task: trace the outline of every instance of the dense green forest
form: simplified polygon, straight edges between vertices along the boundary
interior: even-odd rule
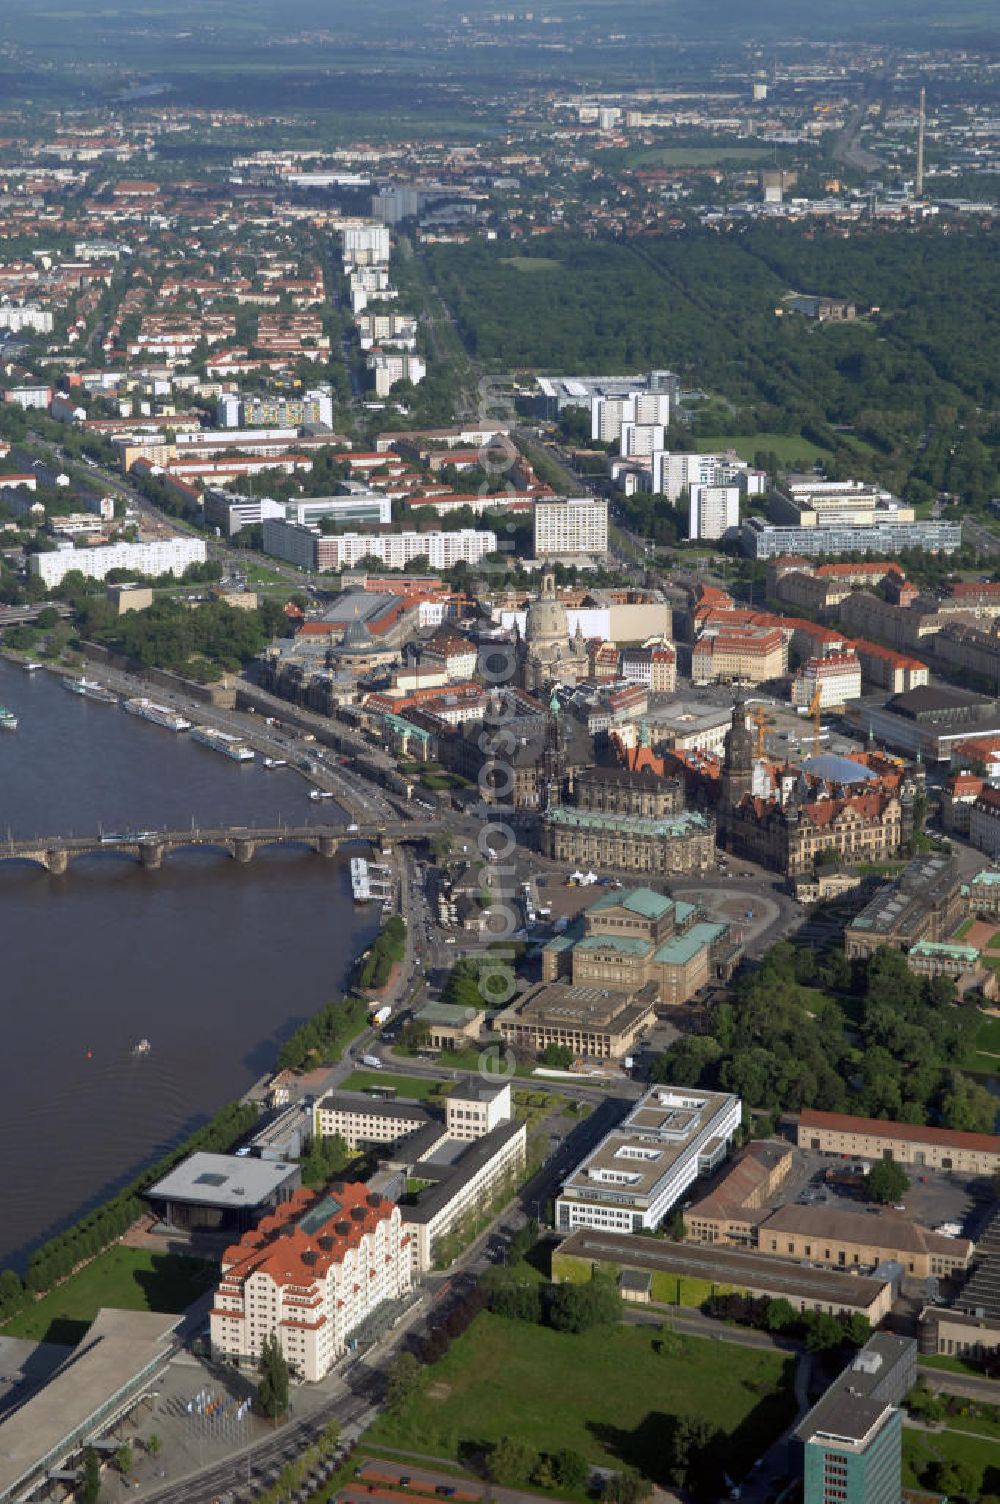
[[[144,666],[170,670],[208,682],[218,677],[221,670],[234,672],[262,651],[265,645],[288,624],[280,604],[266,599],[257,610],[236,609],[221,601],[201,602],[195,610],[177,599],[157,599],[146,612],[130,612],[120,617],[103,599],[85,603],[80,616],[80,636],[102,644]]]
[[[918,233],[888,229],[850,232],[765,225],[724,233],[694,228],[675,236],[623,243],[548,236],[541,248],[521,247],[516,261],[505,244],[438,245],[428,252],[434,277],[456,315],[471,353],[487,368],[598,373],[673,367],[686,385],[718,395],[707,423],[696,420],[689,442],[697,443],[700,429],[719,435],[721,409],[726,434],[801,434],[829,455],[832,471],[869,474],[920,504],[940,490],[956,493],[967,505],[982,506],[999,491],[1000,416],[996,412],[1000,314],[997,238],[988,231],[954,234],[944,228]],[[789,290],[845,297],[879,312],[857,322],[822,325],[776,310]],[[528,275],[518,263],[531,254],[544,255],[545,269]]]
[[[820,959],[813,950],[783,942],[772,948],[761,967],[738,981],[735,1004],[722,1004],[713,1014],[710,1034],[682,1037],[657,1059],[653,1076],[683,1085],[713,1086],[736,1092],[752,1107],[796,1111],[807,1106],[919,1124],[933,1122],[956,1130],[993,1132],[997,1101],[986,1088],[956,1068],[982,1021],[977,1010],[953,1006],[954,985],[946,978],[923,979],[909,970],[901,953],[885,948],[853,966],[840,952]]]

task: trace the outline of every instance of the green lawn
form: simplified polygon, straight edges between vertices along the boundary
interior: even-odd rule
[[[791,1390],[795,1361],[778,1353],[696,1338],[685,1338],[684,1354],[667,1357],[654,1351],[655,1329],[623,1326],[572,1336],[485,1313],[454,1343],[445,1358],[431,1370],[429,1386],[395,1415],[382,1415],[366,1435],[367,1445],[398,1446],[455,1460],[466,1443],[489,1443],[508,1433],[543,1451],[571,1448],[595,1464],[615,1467],[626,1461],[656,1480],[662,1476],[664,1430],[672,1416],[707,1416],[727,1434],[727,1468],[739,1478],[791,1418],[795,1408]]]
[[[512,266],[519,271],[530,273],[562,269],[563,263],[555,258],[526,256],[501,257],[503,264]]]
[[[730,145],[722,142],[715,146],[665,146],[628,154],[628,166],[632,168],[713,166],[733,162],[743,165],[758,164],[770,165],[773,159],[773,151],[767,147]]]
[[[904,1428],[903,1437],[903,1486],[912,1488],[919,1486],[924,1469],[933,1461],[940,1459],[965,1462],[976,1470],[981,1480],[981,1491],[994,1493],[1000,1485],[1000,1443],[968,1436],[952,1430],[933,1433]]]
[[[781,462],[788,464],[801,461],[809,464],[828,456],[829,451],[800,436],[762,431],[748,435],[715,435],[698,438],[699,452],[712,453],[729,448],[734,449],[741,458],[751,461],[758,450],[773,451]]]
[[[974,918],[970,916],[964,920],[954,933],[952,940],[957,941],[965,936],[976,922]]]
[[[368,1071],[358,1070],[351,1073],[342,1084],[342,1089],[352,1091],[369,1091],[375,1088],[394,1088],[399,1097],[423,1101],[443,1086],[441,1083],[430,1077],[398,1075],[382,1071]],[[443,1088],[446,1092],[450,1088],[444,1082]]]
[[[921,1354],[918,1361],[920,1367],[929,1367],[965,1375],[973,1375],[980,1378],[984,1375],[981,1369],[964,1361],[959,1358],[936,1354],[928,1355]]]
[[[12,1319],[3,1329],[3,1335],[68,1344],[77,1344],[101,1307],[181,1313],[216,1282],[218,1266],[202,1260],[117,1246],[100,1255],[71,1278]]]

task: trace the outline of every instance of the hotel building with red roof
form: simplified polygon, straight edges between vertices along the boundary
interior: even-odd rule
[[[361,1182],[335,1182],[320,1192],[299,1190],[225,1252],[209,1324],[213,1359],[256,1367],[265,1338],[277,1337],[292,1373],[312,1383],[321,1378],[345,1351],[350,1335],[378,1306],[406,1295],[411,1283],[410,1234],[404,1230],[399,1207]]]

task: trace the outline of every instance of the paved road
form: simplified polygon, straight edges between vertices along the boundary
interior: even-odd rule
[[[918,1360],[918,1369],[920,1375],[934,1391],[993,1404],[1000,1404],[1000,1380],[961,1374],[925,1364]]]

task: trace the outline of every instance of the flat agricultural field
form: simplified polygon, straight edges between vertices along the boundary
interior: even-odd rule
[[[382,1414],[366,1437],[366,1445],[396,1447],[456,1460],[467,1444],[479,1445],[510,1434],[544,1452],[568,1447],[598,1466],[632,1465],[654,1480],[662,1476],[663,1433],[674,1416],[708,1416],[727,1435],[727,1469],[738,1478],[792,1417],[793,1360],[780,1353],[702,1338],[685,1338],[683,1354],[667,1356],[654,1350],[655,1330],[625,1325],[572,1335],[484,1313],[430,1372],[428,1386],[394,1415]]]
[[[101,1307],[117,1307],[135,1311],[182,1312],[209,1288],[217,1278],[218,1266],[203,1260],[178,1255],[157,1253],[118,1245],[104,1252],[44,1297],[17,1315],[3,1328],[3,1335],[72,1345],[78,1342]]]

